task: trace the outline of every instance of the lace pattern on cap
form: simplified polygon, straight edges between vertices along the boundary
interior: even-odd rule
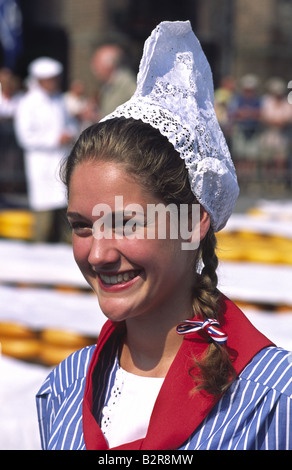
[[[201,203],[208,213],[209,213],[214,230],[217,231],[224,227],[229,214],[232,212],[238,194],[236,190],[234,195],[230,193],[232,183],[237,187],[236,176],[232,181],[227,181],[228,189],[226,194],[225,187],[217,177],[219,172],[221,175],[221,181],[225,176],[230,180],[230,166],[232,170],[233,164],[230,157],[229,166],[222,160],[220,163],[220,154],[217,148],[212,146],[212,137],[204,122],[207,119],[206,112],[204,121],[199,119],[198,114],[194,123],[194,133],[196,137],[194,140],[192,134],[186,126],[182,125],[180,119],[166,109],[154,104],[146,102],[137,98],[126,103],[117,108],[118,109],[107,118],[116,117],[132,118],[137,120],[141,120],[155,128],[171,142],[175,149],[185,161],[185,165],[188,170],[191,188],[199,203]],[[229,151],[223,135],[219,147],[225,148],[224,155]],[[224,214],[227,214],[223,222],[218,222]],[[212,123],[212,116],[208,116],[210,123]]]

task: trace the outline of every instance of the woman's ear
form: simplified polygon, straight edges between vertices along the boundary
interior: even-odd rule
[[[182,249],[187,250],[195,250],[198,248],[201,241],[204,238],[208,231],[210,226],[210,219],[209,215],[206,211],[200,204],[197,203],[192,205],[192,210],[188,215],[188,222],[189,226],[188,233],[187,242],[182,243]]]
[[[210,217],[206,210],[201,206],[200,223],[200,241],[205,237],[210,227]]]

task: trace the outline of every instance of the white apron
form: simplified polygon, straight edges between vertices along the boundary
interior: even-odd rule
[[[64,104],[63,98],[62,94],[51,96],[39,88],[35,88],[26,94],[20,103],[16,114],[15,123],[16,134],[20,144],[24,150],[24,159],[28,190],[28,198],[30,208],[35,211],[41,211],[58,209],[66,206],[66,193],[65,188],[59,177],[60,163],[68,154],[68,148],[64,146],[59,145],[61,135],[65,132],[70,134],[72,137],[76,135],[76,128],[68,116]]]

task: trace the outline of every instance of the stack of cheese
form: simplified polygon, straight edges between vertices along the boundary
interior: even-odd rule
[[[245,262],[292,265],[292,203],[283,201],[279,202],[275,201],[259,201],[259,203],[245,214],[234,214],[229,221],[225,229],[217,234],[218,244],[218,255],[220,259],[228,261]]]
[[[34,222],[35,222],[33,214],[29,211],[25,210],[2,210],[0,213],[0,237],[6,238],[17,239],[30,240],[33,238],[34,228]]]
[[[12,322],[2,322],[0,324],[0,342],[2,354],[18,359],[42,364],[52,366],[57,364],[75,351],[96,342],[96,338],[89,337],[69,330],[53,329],[34,330],[28,326],[20,323]]]

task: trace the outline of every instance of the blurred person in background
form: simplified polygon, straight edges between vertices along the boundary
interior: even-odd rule
[[[247,184],[255,174],[259,152],[259,136],[261,125],[261,98],[258,92],[259,81],[257,76],[251,74],[247,74],[240,79],[240,91],[231,101],[229,109],[229,116],[232,124],[231,133],[231,146],[239,178],[241,178],[243,184],[246,180]]]
[[[64,98],[67,111],[71,117],[75,119],[78,124],[79,132],[80,132],[90,125],[97,121],[99,116],[98,111],[97,99],[94,96],[90,97],[86,96],[85,87],[83,81],[79,79],[74,79],[71,83],[68,90],[64,94]]]
[[[70,116],[77,119],[78,121],[82,121],[84,112],[86,108],[87,104],[87,99],[85,95],[85,90],[83,82],[79,79],[76,79],[71,82],[68,90],[64,93],[64,97],[66,108]]]
[[[20,84],[18,79],[9,68],[2,68],[0,71],[1,94],[0,105],[0,118],[1,120],[14,118],[14,116],[19,100],[22,95],[20,88]]]
[[[35,212],[35,241],[44,242],[59,242],[66,238],[65,221],[66,193],[58,175],[60,162],[66,155],[69,147],[77,133],[77,127],[66,111],[63,94],[61,93],[60,82],[63,67],[61,63],[48,57],[41,57],[32,62],[29,67],[29,90],[20,101],[15,118],[15,129],[18,140],[24,151],[25,168],[28,188],[28,198],[29,208]]]
[[[291,143],[292,112],[292,108],[287,99],[287,85],[280,77],[273,77],[268,80],[267,85],[267,94],[264,98],[261,110],[261,117],[264,128],[261,138],[261,151],[260,153],[262,174],[265,180],[267,179],[269,183],[273,182],[280,183],[285,185],[289,184],[289,173],[287,172],[289,164],[289,154]]]
[[[125,54],[123,50],[119,45],[111,44],[106,44],[96,49],[91,60],[91,69],[94,75],[100,84],[100,102],[99,100],[100,113],[99,118],[102,118],[114,110],[119,105],[129,100],[136,88],[136,77],[127,65],[126,66]]]
[[[215,90],[214,97],[215,112],[221,128],[228,143],[230,138],[230,126],[229,111],[230,104],[235,95],[236,91],[236,82],[232,76],[227,76],[222,78],[219,87]]]
[[[23,183],[23,159],[22,150],[19,146],[16,139],[14,129],[14,118],[17,107],[22,94],[20,81],[9,68],[2,68],[0,71],[0,87],[1,85],[0,96],[0,193],[8,193],[25,190]]]

